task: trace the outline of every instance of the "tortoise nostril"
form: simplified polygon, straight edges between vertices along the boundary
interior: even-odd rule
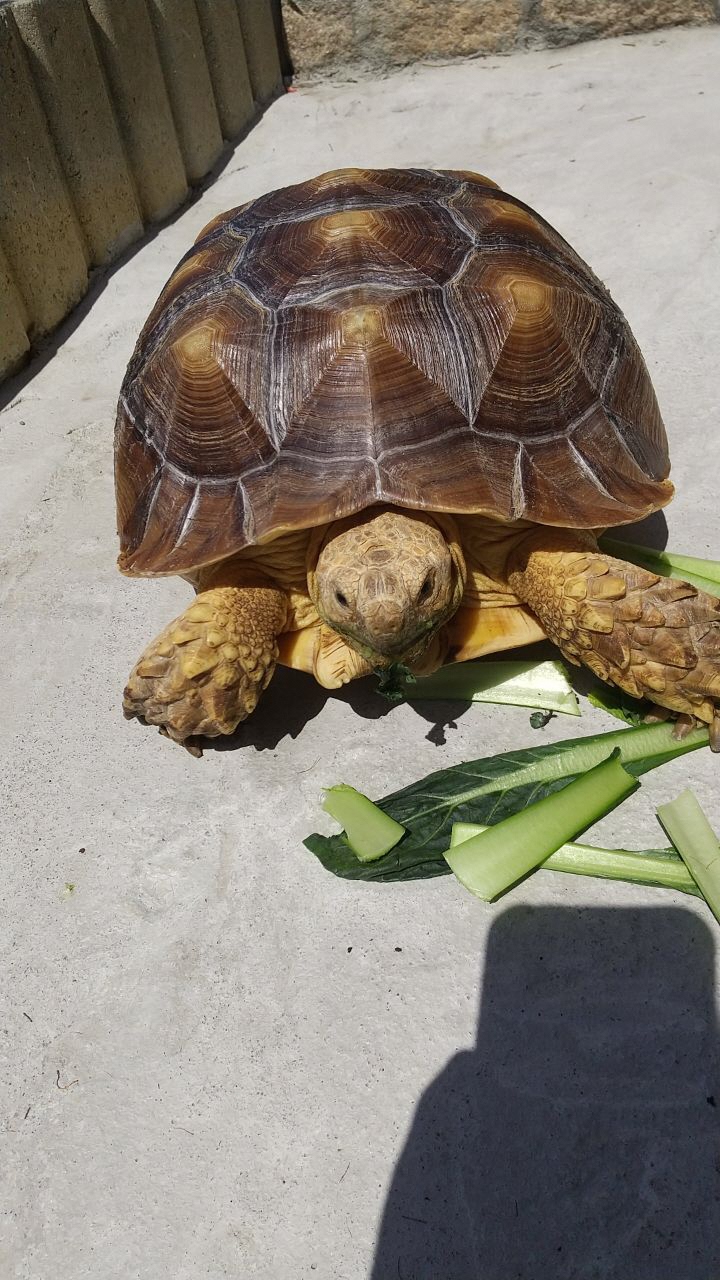
[[[428,598],[431,594],[433,589],[434,583],[433,575],[429,572],[425,578],[418,594],[418,599],[422,601]]]
[[[336,602],[343,607],[347,607],[349,602],[347,598],[343,592],[339,590],[336,590],[335,595]]]

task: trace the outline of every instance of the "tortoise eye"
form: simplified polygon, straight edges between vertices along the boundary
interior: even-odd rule
[[[418,596],[418,600],[424,600],[428,598],[432,592],[433,588],[433,578],[431,574],[428,574],[425,579],[420,589]]]
[[[343,592],[337,590],[335,593],[335,597],[338,604],[339,604],[343,607],[347,607],[349,602],[347,598]]]

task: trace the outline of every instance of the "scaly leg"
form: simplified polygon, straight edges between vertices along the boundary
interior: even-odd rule
[[[660,706],[699,719],[709,725],[712,749],[720,751],[720,711],[715,701],[720,699],[720,600],[684,582],[659,576],[600,552],[591,534],[542,528],[522,541],[511,554],[508,579],[514,592],[532,608],[549,637],[572,663],[583,663],[604,680],[615,684],[635,698],[649,698]]]
[[[249,716],[272,676],[278,656],[277,638],[286,623],[287,599],[284,592],[270,585],[260,584],[257,579],[252,585],[217,586],[200,592],[191,606],[150,644],[134,668],[124,692],[123,707],[126,718],[141,717],[148,723],[158,725],[163,733],[197,755],[202,754],[198,744],[188,741],[197,735],[214,736],[233,733],[239,722]]]

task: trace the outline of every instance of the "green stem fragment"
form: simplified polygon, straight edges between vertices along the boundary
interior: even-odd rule
[[[543,863],[539,869],[628,882],[638,884],[672,889],[696,896],[701,896],[696,883],[682,860],[673,849],[653,849],[634,851],[618,849],[609,849],[572,842],[564,844]],[[469,823],[455,823],[452,830],[451,846],[455,846],[487,829],[484,825]]]
[[[364,795],[348,784],[339,784],[326,790],[323,808],[344,827],[347,843],[361,862],[369,862],[381,857],[392,849],[400,840],[405,833],[405,828],[390,817]]]
[[[644,547],[603,536],[599,541],[600,547],[610,554],[637,564],[657,574],[683,580],[712,595],[720,595],[720,561],[691,557]]]
[[[454,663],[441,668],[430,676],[419,678],[403,687],[403,696],[409,700],[456,700],[517,705],[579,716],[580,712],[576,696],[570,684],[564,665],[558,661],[483,661]]]
[[[603,816],[637,787],[637,780],[622,767],[618,751],[613,751],[610,757],[564,787],[505,819],[478,835],[444,852],[444,856],[455,875],[472,893],[486,901],[491,901],[544,862],[564,844]]]
[[[658,808],[658,818],[684,861],[716,919],[720,922],[720,843],[693,792],[687,789],[674,801]]]

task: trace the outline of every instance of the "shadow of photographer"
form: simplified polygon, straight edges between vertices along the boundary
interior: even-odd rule
[[[490,931],[476,1047],[455,1057],[424,1093],[394,1174],[381,1223],[371,1280],[711,1280],[720,1273],[720,1050],[713,994],[714,943],[709,928],[695,915],[679,908],[619,909],[522,907],[507,910]]]

